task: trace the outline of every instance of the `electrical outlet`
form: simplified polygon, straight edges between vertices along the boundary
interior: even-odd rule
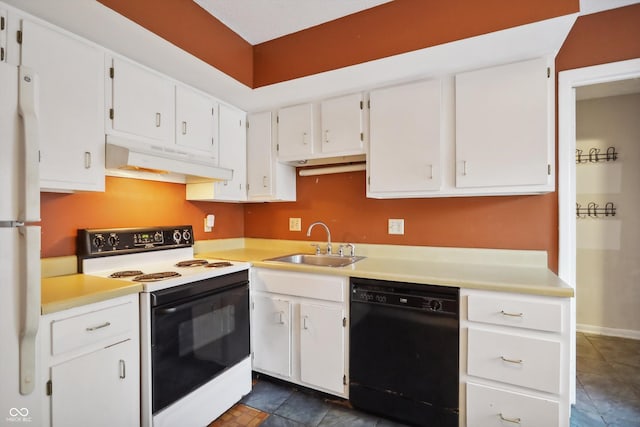
[[[301,231],[301,218],[289,218],[289,231]]]
[[[389,219],[388,222],[388,234],[393,235],[404,235],[404,219]]]

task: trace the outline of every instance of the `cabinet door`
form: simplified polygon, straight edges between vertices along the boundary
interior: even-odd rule
[[[263,200],[272,198],[274,186],[273,177],[274,167],[272,145],[272,116],[271,112],[264,112],[250,115],[248,119],[249,125],[247,132],[247,192],[249,200]]]
[[[251,330],[253,359],[253,368],[287,377],[291,377],[291,336],[292,306],[291,302],[267,296],[255,295],[253,299],[252,310],[252,326]]]
[[[283,108],[278,111],[278,157],[280,161],[304,160],[311,156],[314,152],[314,135],[313,118],[314,108],[312,104],[305,104]]]
[[[321,103],[322,139],[322,152],[325,153],[349,155],[360,154],[364,154],[363,143],[364,138],[362,122],[363,96],[359,93],[332,99],[326,100]]]
[[[431,80],[412,84],[376,90],[370,93],[370,135],[368,163],[369,173],[368,195],[372,197],[409,197],[440,189],[441,182],[441,80]]]
[[[131,339],[68,361],[52,367],[51,372],[52,391],[51,404],[52,426],[57,427],[83,427],[88,425],[109,427],[116,426],[138,426],[140,417],[139,400],[139,361],[137,355],[137,348]]]
[[[344,316],[344,309],[339,306],[325,306],[300,303],[300,379],[305,383],[340,393],[344,392],[345,359],[344,330],[343,322]]]
[[[217,159],[218,155],[217,130],[217,106],[214,100],[208,97],[183,86],[176,86],[176,144],[186,148],[198,150],[208,156]]]
[[[543,185],[548,183],[550,171],[549,162],[551,136],[550,132],[553,90],[546,59],[542,58],[458,74],[455,78],[456,130],[456,187],[477,187]]]
[[[219,105],[219,166],[233,170],[233,176],[231,180],[219,182],[215,183],[215,198],[218,200],[241,201],[246,200],[246,129],[245,125],[246,115],[243,111],[233,109],[224,105]]]
[[[77,190],[104,191],[104,56],[101,50],[72,37],[28,21],[22,21],[23,38],[22,45],[22,64],[33,68],[39,76],[39,129],[41,162],[40,169],[41,185],[42,189],[69,191]]]
[[[113,131],[123,133],[146,140],[168,146],[173,145],[175,120],[174,111],[174,84],[163,77],[134,64],[118,58],[114,58],[112,86],[113,96],[113,112],[112,127]]]

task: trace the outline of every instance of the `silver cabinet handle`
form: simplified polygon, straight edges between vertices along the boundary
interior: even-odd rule
[[[523,313],[522,312],[518,313],[514,313],[506,312],[503,310],[502,309],[500,313],[504,316],[515,317],[523,317]]]
[[[428,179],[431,180],[433,179],[433,164],[429,164],[428,166],[430,167],[430,175]]]
[[[303,318],[303,329],[307,330],[308,329],[309,329],[307,324],[308,318],[309,317],[305,315]]]
[[[516,424],[520,424],[521,422],[521,418],[506,417],[505,418],[501,412],[499,415],[499,416],[501,420],[507,422]]]
[[[87,327],[86,330],[86,331],[90,332],[107,327],[111,325],[111,323],[107,321],[107,322],[104,323],[96,326]]]
[[[157,112],[156,115],[156,127],[160,127],[161,125],[161,113]]]
[[[91,167],[92,158],[91,156],[91,152],[85,151],[85,169],[90,169]]]
[[[513,359],[507,358],[503,356],[501,356],[501,360],[505,362],[516,364],[523,364],[524,361],[521,359]]]
[[[279,324],[285,324],[284,319],[284,311],[281,311],[277,314],[279,314]]]
[[[126,368],[125,361],[122,359],[120,359],[119,364],[120,369],[120,373],[119,378],[121,379],[125,379],[126,375]]]
[[[185,135],[187,134],[187,123],[186,121],[182,121],[182,134]]]
[[[463,163],[462,174],[464,176],[468,175],[467,174],[467,162],[468,161],[464,160],[461,162]]]

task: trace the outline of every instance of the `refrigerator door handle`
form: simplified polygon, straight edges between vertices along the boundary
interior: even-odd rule
[[[33,392],[36,380],[36,343],[41,311],[40,270],[40,236],[41,228],[37,226],[18,227],[23,240],[21,245],[22,259],[22,265],[20,271],[21,288],[24,292],[20,311],[21,315],[19,352],[20,356],[20,392],[23,396]]]
[[[24,176],[23,180],[24,186],[24,197],[18,221],[25,222],[40,222],[40,207],[39,146],[38,97],[38,76],[31,68],[24,66],[19,66],[19,89],[18,106],[19,114],[22,118],[24,134],[24,162],[23,166]]]

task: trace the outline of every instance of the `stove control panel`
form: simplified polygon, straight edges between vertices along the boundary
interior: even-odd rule
[[[78,229],[78,238],[77,253],[80,258],[88,258],[101,256],[140,252],[154,250],[167,249],[192,246],[194,242],[193,237],[193,230],[191,225],[178,226],[143,228],[94,229]]]

